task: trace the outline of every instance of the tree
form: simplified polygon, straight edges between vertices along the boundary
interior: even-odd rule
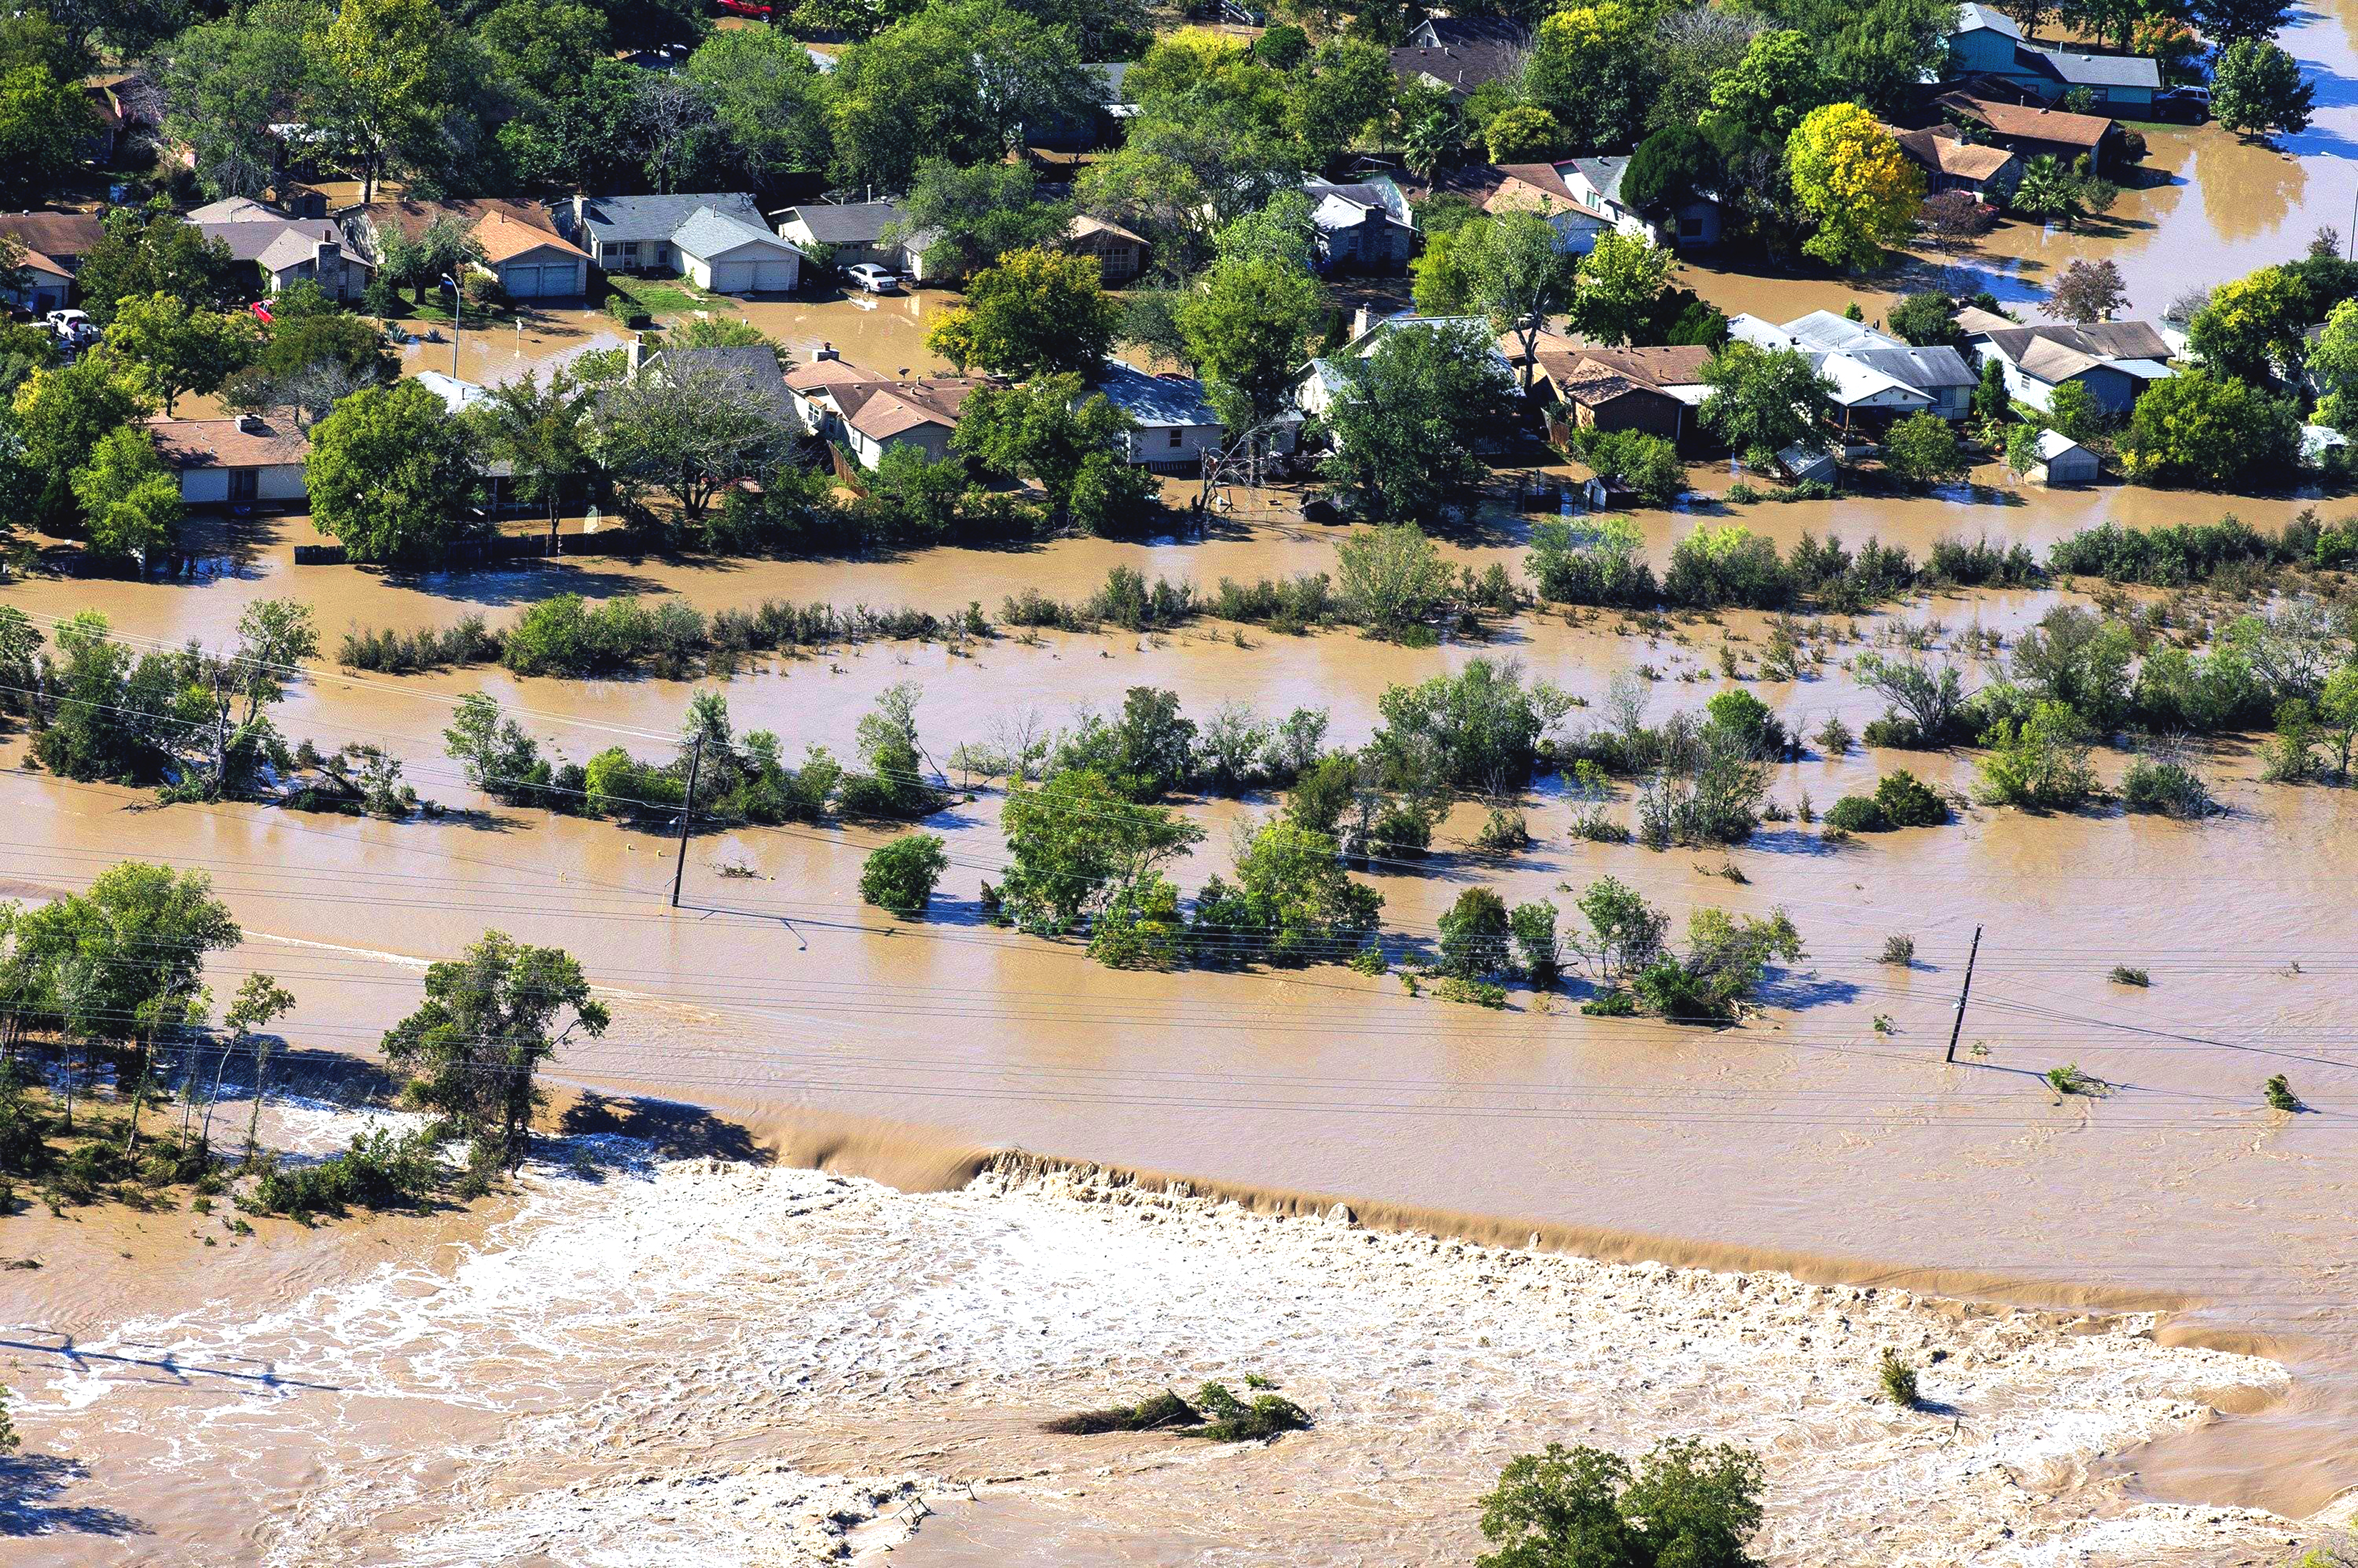
[[[259,411],[284,406],[291,411],[298,426],[307,428],[333,410],[335,404],[359,388],[388,383],[399,374],[399,362],[376,322],[338,308],[307,280],[283,289],[272,303],[271,319],[247,365],[224,384],[224,396],[233,407]]]
[[[460,541],[476,536],[481,525],[465,513],[476,483],[476,468],[466,428],[426,386],[406,379],[386,387],[366,387],[349,395],[313,427],[304,470],[315,527],[342,543],[352,560],[403,566],[438,565]]]
[[[2089,762],[2090,735],[2088,724],[2066,704],[2053,700],[2037,700],[2021,719],[1999,719],[1981,738],[1989,753],[1982,762],[1978,793],[1985,801],[2040,810],[2069,807],[2084,802],[2098,787]]]
[[[1100,394],[1087,393],[1079,375],[1062,373],[1043,376],[1020,388],[978,388],[964,404],[951,446],[985,468],[1006,476],[1026,475],[1040,481],[1059,524],[1077,520],[1089,533],[1105,534],[1130,522],[1152,504],[1157,489],[1152,475],[1129,462],[1129,445],[1136,421]]]
[[[197,22],[169,40],[158,72],[167,105],[166,134],[189,149],[195,173],[210,197],[260,196],[267,189],[279,149],[270,128],[297,121],[319,91],[304,37],[325,20],[319,0],[261,0],[240,15]]]
[[[1327,412],[1336,447],[1321,466],[1324,476],[1352,492],[1365,516],[1379,522],[1436,515],[1450,500],[1477,481],[1482,470],[1473,447],[1512,406],[1513,381],[1487,334],[1472,326],[1409,327],[1386,332],[1371,352],[1345,363],[1342,386]]]
[[[146,381],[168,416],[174,413],[178,396],[186,392],[211,394],[246,362],[256,342],[256,324],[249,314],[232,315],[203,309],[167,293],[119,298],[103,340],[103,349],[129,376]]]
[[[2150,384],[2136,400],[2120,449],[2129,473],[2144,481],[2231,488],[2248,476],[2279,476],[2291,471],[2299,459],[2299,416],[2291,398],[2274,396],[2234,377],[2198,368]]]
[[[1496,1488],[1480,1498],[1482,1533],[1500,1549],[1477,1559],[1478,1568],[1758,1568],[1745,1546],[1762,1524],[1762,1467],[1756,1456],[1727,1444],[1708,1445],[1696,1439],[1671,1439],[1659,1444],[1643,1458],[1634,1477],[1626,1462],[1607,1452],[1585,1446],[1568,1450],[1552,1443],[1542,1454],[1520,1455],[1504,1466]]]
[[[2345,300],[2334,306],[2326,318],[2321,335],[2309,354],[2308,368],[2321,388],[2317,415],[2321,422],[2346,432],[2358,427],[2358,300]]]
[[[1538,105],[1523,103],[1511,105],[1492,117],[1483,131],[1484,144],[1493,165],[1552,160],[1569,144],[1567,134],[1552,114]]]
[[[2212,81],[2212,112],[2218,123],[2243,135],[2265,137],[2277,132],[2298,133],[2309,127],[2314,104],[2315,85],[2303,79],[2297,60],[2273,41],[2245,37],[2228,44],[2219,58]]]
[[[1935,248],[1950,252],[1960,250],[1973,240],[1987,232],[1995,224],[1996,213],[1969,190],[1955,189],[1936,192],[1927,197],[1918,211],[1918,226]]]
[[[1345,871],[1335,839],[1329,834],[1282,819],[1257,827],[1237,857],[1235,885],[1215,876],[1199,895],[1192,935],[1207,958],[1234,963],[1257,962],[1289,966],[1336,958],[1373,936],[1383,897],[1374,890],[1351,881]]]
[[[596,400],[593,392],[578,384],[567,367],[554,369],[545,388],[529,368],[519,379],[492,386],[488,400],[469,413],[490,456],[509,463],[519,493],[526,499],[546,503],[551,556],[557,553],[560,504],[566,486],[593,467],[588,448],[589,416]]]
[[[1207,395],[1228,431],[1238,434],[1260,428],[1288,408],[1308,337],[1326,312],[1327,292],[1300,259],[1274,254],[1223,255],[1176,301],[1173,323],[1186,354],[1206,382]]]
[[[41,906],[16,913],[0,986],[24,1018],[100,1039],[152,1041],[159,1030],[192,1022],[200,1004],[205,954],[238,945],[243,933],[202,872],[180,873],[165,865],[125,860],[99,874],[85,892],[65,894]]]
[[[1826,80],[1822,46],[1802,30],[1785,28],[1760,32],[1750,40],[1740,61],[1711,81],[1707,124],[1715,129],[1738,131],[1760,137],[1788,137],[1809,114],[1834,101],[1833,86]]]
[[[1597,0],[1593,4],[1569,5],[1546,16],[1540,24],[1523,70],[1523,90],[1531,103],[1544,109],[1571,132],[1574,145],[1585,148],[1625,146],[1634,141],[1643,120],[1646,91],[1644,57],[1650,36],[1649,14],[1621,0]]]
[[[667,194],[683,188],[697,189],[717,181],[725,158],[713,103],[700,84],[690,77],[671,71],[640,72],[632,97],[628,138],[655,191]]]
[[[2081,180],[2054,156],[2042,154],[2028,160],[2010,200],[2015,212],[2042,222],[2054,222],[2072,229],[2085,214]]]
[[[53,195],[81,160],[81,146],[94,127],[94,117],[78,80],[60,80],[45,63],[0,64],[0,196],[15,206],[32,206]]]
[[[251,1047],[255,1063],[255,1086],[246,1145],[250,1154],[257,1147],[258,1119],[266,1097],[266,1064],[270,1051],[257,1034],[295,1006],[297,999],[267,972],[252,972],[244,979],[222,1018],[229,1033],[207,1101],[199,1141],[208,1146],[213,1109],[229,1060],[239,1045]]]
[[[2049,397],[2048,420],[2056,430],[2073,441],[2085,442],[2101,435],[2112,421],[2084,382],[2071,381],[2057,385]]]
[[[2189,347],[2214,374],[2237,377],[2257,387],[2274,380],[2279,366],[2296,377],[2307,351],[2306,329],[2315,318],[2311,296],[2300,276],[2284,265],[2263,267],[2243,277],[2219,286],[2188,323]]]
[[[241,286],[252,277],[251,267],[239,268],[222,240],[206,238],[198,229],[167,210],[118,208],[107,213],[103,232],[75,275],[83,308],[102,326],[111,321],[118,300],[163,294],[184,301],[193,308],[223,308],[242,297]]]
[[[1137,805],[1124,798],[1104,773],[1089,769],[1069,769],[1054,773],[1038,786],[1011,783],[1001,816],[1011,863],[1004,881],[995,891],[986,886],[986,903],[995,894],[1001,917],[1035,935],[1061,935],[1074,930],[1125,897],[1134,897],[1163,864],[1202,838],[1202,830],[1158,807]]]
[[[2060,319],[2085,324],[2104,321],[2128,303],[2125,285],[2116,264],[2108,259],[2093,261],[2078,257],[2062,268],[2050,290],[2050,311]]]
[[[926,7],[841,52],[827,97],[836,148],[834,171],[843,182],[904,188],[921,160],[933,156],[968,166],[1003,155],[1025,128],[1085,118],[1092,112],[1100,84],[1084,70],[1072,32],[1063,27],[1046,27],[995,0],[959,0]]]
[[[1956,302],[1942,292],[1911,292],[1887,311],[1885,323],[1887,330],[1913,346],[1958,346],[1963,340],[1956,320]]]
[[[907,919],[921,915],[929,907],[937,881],[949,864],[943,839],[937,835],[917,833],[904,836],[873,849],[864,863],[859,887],[862,900]]]
[[[1786,448],[1798,444],[1809,450],[1823,450],[1826,443],[1822,428],[1833,416],[1833,384],[1816,372],[1807,356],[1792,350],[1764,350],[1746,342],[1731,341],[1707,362],[1702,373],[1711,391],[1698,413],[1703,423],[1751,466],[1767,469]]]
[[[1885,248],[1900,244],[1909,232],[1924,195],[1921,175],[1903,156],[1894,137],[1865,109],[1855,103],[1832,103],[1811,112],[1798,125],[1787,146],[1786,163],[1796,198],[1816,222],[1816,230],[1803,244],[1805,252],[1840,268],[1867,267],[1879,262]]]
[[[38,486],[28,509],[28,519],[58,525],[73,514],[72,476],[108,435],[150,409],[140,389],[124,382],[114,366],[102,357],[88,355],[71,365],[35,371],[16,391],[11,406],[19,462]]]
[[[832,152],[822,76],[808,51],[783,28],[750,27],[714,32],[688,59],[685,71],[705,92],[719,127],[751,171],[766,186],[788,174],[824,169]]]
[[[1449,566],[1415,522],[1404,521],[1395,524],[1359,531],[1344,540],[1336,548],[1343,599],[1359,623],[1375,634],[1396,642],[1428,618],[1447,597],[1453,581]]]
[[[913,186],[884,236],[888,243],[902,243],[925,235],[927,276],[965,276],[1014,251],[1052,246],[1063,238],[1071,217],[1067,207],[1034,199],[1035,178],[1029,162],[980,164],[966,169],[941,158],[928,158],[918,164]]]
[[[451,25],[433,0],[344,0],[331,18],[307,34],[307,45],[317,60],[328,116],[349,144],[363,204],[373,200],[378,180],[394,164],[423,162],[440,133],[442,115],[456,95]]]
[[[558,103],[577,95],[581,81],[611,52],[606,18],[600,11],[570,0],[502,0],[473,27],[473,36],[511,92],[545,115]],[[766,30],[745,29],[752,40],[770,37]],[[690,57],[689,72],[696,75],[695,57]]]
[[[2223,54],[2238,41],[2266,39],[2281,31],[2290,19],[2292,6],[2288,0],[2192,0],[2188,9],[2191,20]]]
[[[1574,330],[1608,345],[1625,344],[1639,337],[1655,319],[1676,261],[1671,252],[1641,237],[1612,232],[1599,235],[1590,254],[1580,261],[1569,314]],[[1527,363],[1536,338],[1525,339]]]
[[[1425,269],[1418,272],[1418,308],[1432,312],[1448,312],[1470,308],[1487,316],[1497,333],[1512,335],[1523,347],[1523,385],[1530,385],[1533,348],[1549,318],[1568,308],[1584,270],[1581,262],[1564,250],[1554,226],[1539,211],[1511,210],[1472,221],[1452,231]]]
[[[1441,969],[1455,979],[1482,981],[1505,973],[1509,966],[1510,916],[1498,892],[1487,888],[1466,888],[1439,921],[1438,954]]]
[[[112,429],[92,448],[88,460],[71,472],[70,486],[81,511],[91,554],[102,559],[146,561],[168,548],[176,535],[183,510],[178,475],[163,462],[150,431],[139,425],[124,425]]]
[[[1017,377],[1058,371],[1093,373],[1110,349],[1120,315],[1120,304],[1104,295],[1100,265],[1093,258],[1035,248],[1011,252],[971,279],[963,306],[942,312],[928,333],[926,346],[963,368],[972,365]]]
[[[1883,457],[1886,469],[1905,484],[1920,487],[1963,477],[1971,468],[1948,421],[1931,413],[1918,413],[1897,422],[1883,440]]]
[[[1717,187],[1725,174],[1725,161],[1704,135],[1693,125],[1674,123],[1652,133],[1634,149],[1619,187],[1622,198],[1646,213],[1666,215]]]
[[[580,963],[561,949],[520,944],[500,931],[488,931],[458,959],[435,963],[427,970],[423,1005],[384,1034],[381,1046],[387,1062],[411,1075],[403,1095],[407,1103],[440,1117],[455,1135],[470,1139],[481,1163],[515,1168],[527,1152],[530,1113],[543,1099],[535,1079],[538,1067],[576,1034],[602,1036],[611,1020],[606,1005],[594,999]]]
[[[1303,69],[1296,71],[1289,103],[1289,125],[1304,148],[1305,164],[1314,168],[1326,168],[1344,151],[1381,131],[1393,108],[1396,82],[1389,50],[1380,43],[1367,38],[1342,37],[1319,44]]]
[[[595,399],[588,450],[609,469],[629,480],[654,486],[671,497],[689,520],[700,519],[723,487],[763,470],[790,438],[775,406],[752,374],[739,363],[676,351]]]

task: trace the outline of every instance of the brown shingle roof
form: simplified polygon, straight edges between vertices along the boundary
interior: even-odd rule
[[[207,419],[152,419],[146,422],[165,461],[176,468],[254,468],[301,463],[309,451],[308,438],[291,426],[252,416]]]
[[[499,264],[536,249],[548,248],[587,260],[587,251],[542,225],[524,222],[504,211],[495,211],[484,213],[472,230],[489,264]]]
[[[588,254],[557,232],[549,215],[533,203],[504,199],[454,199],[436,203],[404,199],[379,200],[361,209],[361,216],[377,231],[395,230],[414,240],[440,217],[453,216],[467,223],[493,264],[536,246],[546,245],[585,259]]]
[[[1894,137],[1904,153],[1921,166],[1951,177],[1978,183],[1993,178],[2013,160],[2013,154],[2006,148],[1965,142],[1946,126],[1907,131],[1893,129]]]
[[[0,214],[0,233],[15,237],[27,248],[70,268],[77,266],[84,254],[103,236],[103,221],[96,214],[78,212],[43,211]]]
[[[1713,349],[1699,345],[1666,345],[1611,349],[1591,348],[1574,351],[1576,359],[1625,377],[1640,385],[1655,388],[1702,384],[1704,367],[1713,356]]]
[[[1935,101],[1936,105],[1979,123],[2002,135],[2095,149],[2113,128],[2114,122],[2105,117],[2040,109],[1952,92],[1941,94]]]

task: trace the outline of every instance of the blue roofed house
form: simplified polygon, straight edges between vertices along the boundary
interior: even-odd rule
[[[2158,330],[2149,323],[2112,321],[2087,324],[2050,323],[1993,330],[1974,339],[1974,350],[1982,362],[1999,362],[2009,396],[2045,411],[2056,388],[2067,382],[2081,382],[2106,415],[2126,415],[2147,384],[2175,373],[2169,364],[2172,350]]]
[[[1126,440],[1128,461],[1159,471],[1195,472],[1206,453],[1220,450],[1227,432],[1198,379],[1176,373],[1152,373],[1109,358],[1102,365],[1090,390],[1130,415],[1137,427]],[[1292,451],[1302,417],[1291,410],[1276,422],[1262,450]]]
[[[798,286],[803,252],[771,229],[750,195],[719,192],[662,196],[576,197],[555,213],[561,231],[589,252],[601,271],[684,276],[700,287],[723,294],[788,292]]]
[[[2017,24],[1999,11],[1972,0],[1959,5],[1957,24],[1948,41],[1948,78],[1952,79],[1979,77],[2004,84],[2050,105],[2076,88],[2085,90],[2093,105],[2102,109],[2148,110],[2161,86],[2158,65],[2150,58],[2088,53],[2049,48],[2029,42]]]

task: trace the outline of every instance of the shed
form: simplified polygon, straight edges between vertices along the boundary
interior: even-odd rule
[[[2101,475],[2101,463],[2095,452],[2050,428],[2041,433],[2035,443],[2039,460],[2028,472],[2032,480],[2050,485],[2073,485],[2093,483]]]

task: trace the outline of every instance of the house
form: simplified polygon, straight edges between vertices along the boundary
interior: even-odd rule
[[[1583,204],[1563,178],[1564,166],[1541,163],[1493,166],[1494,185],[1476,203],[1493,215],[1509,211],[1535,211],[1543,213],[1558,232],[1560,248],[1570,254],[1585,255],[1593,250],[1598,237],[1617,227],[1613,219]]]
[[[2084,325],[2050,323],[1990,331],[1974,345],[1981,362],[1999,362],[2009,396],[2044,412],[2055,389],[2068,381],[2086,385],[2099,408],[2110,416],[2126,415],[2147,384],[2174,373],[2169,367],[2170,349],[2155,327],[2143,322],[2107,322]]]
[[[1961,123],[1981,128],[1990,145],[2006,148],[2025,162],[2039,156],[2053,156],[2069,167],[2082,156],[2089,157],[2091,168],[2100,172],[2116,157],[2122,141],[2115,121],[2103,116],[2046,109],[1953,91],[1938,95],[1933,105]]]
[[[2158,64],[2150,58],[2092,54],[2044,48],[2028,42],[2020,27],[2010,17],[1987,5],[1968,0],[1957,7],[1957,23],[1948,40],[1948,78],[1983,78],[2051,104],[2074,89],[2083,90],[2096,105],[2148,111],[2161,84]]]
[[[1069,254],[1092,255],[1098,261],[1103,283],[1110,287],[1132,281],[1144,270],[1148,244],[1141,237],[1118,224],[1082,213],[1072,219],[1062,245]]]
[[[1580,427],[1607,431],[1638,430],[1676,441],[1683,438],[1696,411],[1710,393],[1701,375],[1714,351],[1705,346],[1655,346],[1617,349],[1575,348],[1561,338],[1539,346],[1534,355],[1539,376]]]
[[[296,219],[252,199],[240,197],[213,202],[189,212],[187,220],[207,238],[222,243],[234,260],[255,265],[264,292],[275,295],[298,280],[313,280],[330,299],[348,301],[361,297],[375,270],[348,242],[344,230],[323,219]]]
[[[1705,247],[1718,243],[1722,226],[1721,210],[1717,202],[1700,197],[1676,209],[1665,225],[1658,225],[1622,197],[1621,185],[1630,161],[1628,157],[1581,157],[1555,166],[1574,200],[1585,211],[1604,220],[1618,232],[1656,243],[1667,243],[1682,248]]]
[[[1926,195],[1960,190],[1988,205],[2003,205],[2007,201],[2021,178],[2021,163],[2014,153],[2004,147],[1965,141],[1953,128],[1944,124],[1913,131],[1888,127],[1904,156],[1924,172]]]
[[[111,166],[139,144],[156,142],[162,127],[165,106],[162,93],[151,78],[142,72],[121,72],[86,79],[81,87],[98,130],[84,143],[83,152],[92,162]]]
[[[465,225],[484,253],[480,270],[496,278],[512,299],[579,297],[588,292],[589,253],[557,231],[554,220],[540,207],[521,201],[492,198],[420,201],[404,198],[381,200],[352,211],[345,219],[346,234],[373,265],[383,264],[384,237],[395,232],[414,239],[438,219],[451,217]]]
[[[304,463],[309,450],[308,438],[290,423],[250,414],[223,418],[194,419],[153,418],[146,422],[161,459],[178,472],[181,500],[191,505],[296,504],[307,500]]]
[[[1993,331],[2010,330],[2021,324],[2012,318],[1970,305],[1958,308],[1953,319],[1969,349]]]
[[[1931,413],[1953,421],[1966,416],[1979,375],[1961,353],[1947,345],[1920,347],[1831,312],[1819,309],[1779,326],[1745,313],[1730,319],[1730,337],[1766,349],[1796,351],[1805,355],[1833,387],[1833,397],[1844,428],[1882,426],[1917,413]]]
[[[890,200],[849,203],[820,203],[787,208],[772,214],[775,232],[799,248],[806,256],[824,256],[827,265],[838,270],[859,264],[875,265],[894,271],[908,271],[912,258],[901,242],[886,243],[883,231],[902,219],[899,204]]]
[[[1370,356],[1387,336],[1398,331],[1469,329],[1488,341],[1494,339],[1487,319],[1477,316],[1422,316],[1412,309],[1379,318],[1365,306],[1355,314],[1353,336],[1333,355],[1313,360],[1297,373],[1294,394],[1295,406],[1305,415],[1324,415],[1346,384],[1342,369],[1351,360]],[[1492,353],[1501,377],[1520,389],[1511,361],[1493,341]]]
[[[421,370],[411,373],[409,377],[438,397],[451,414],[456,415],[492,401],[492,394],[482,385],[454,377],[444,372],[434,370]]]
[[[633,371],[651,365],[656,374],[676,381],[691,376],[726,377],[755,395],[781,427],[806,433],[810,428],[786,383],[775,352],[766,346],[665,348],[651,355],[645,353],[644,338],[635,336],[629,355]]]
[[[979,378],[945,374],[913,378],[883,375],[847,363],[831,346],[825,346],[783,377],[796,416],[804,427],[822,438],[847,446],[861,467],[873,469],[889,446],[914,446],[931,460],[947,457],[949,439],[967,397],[987,383]]]
[[[1323,270],[1369,273],[1397,273],[1404,270],[1415,248],[1415,229],[1405,194],[1389,178],[1379,176],[1362,181],[1342,185],[1316,179],[1305,181],[1303,188],[1312,203],[1317,263]]]
[[[2040,433],[2035,444],[2039,459],[2027,476],[2039,482],[2053,485],[2074,485],[2096,482],[2102,468],[2095,452],[2050,428]]]
[[[1110,358],[1100,367],[1092,390],[1130,416],[1138,427],[1126,438],[1128,461],[1162,471],[1192,472],[1200,470],[1204,454],[1219,450],[1224,439],[1224,427],[1209,403],[1200,380],[1179,374],[1155,375]]]
[[[1485,82],[1510,82],[1520,74],[1530,42],[1529,31],[1517,23],[1499,17],[1428,17],[1412,31],[1405,44],[1390,51],[1394,74],[1404,82],[1422,82],[1462,100]]]
[[[7,291],[5,297],[38,314],[67,306],[72,281],[84,257],[104,234],[103,222],[97,214],[49,211],[0,213],[0,235],[14,239],[24,248],[27,280],[24,288]]]
[[[724,294],[792,291],[799,282],[802,251],[770,229],[752,197],[741,193],[702,193],[667,196],[577,197],[556,213],[557,227],[586,250],[601,271],[681,275],[702,287]]]

